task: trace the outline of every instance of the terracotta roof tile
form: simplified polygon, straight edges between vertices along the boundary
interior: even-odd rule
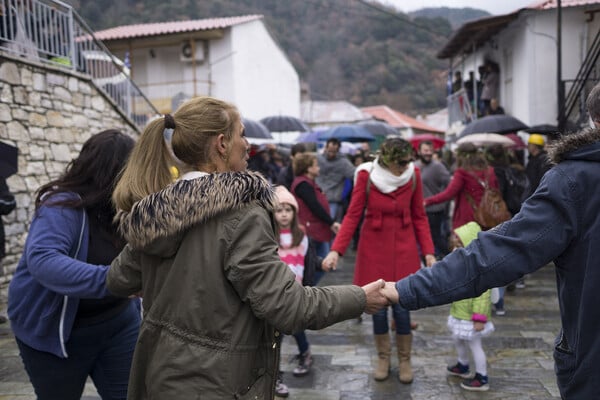
[[[445,131],[430,126],[425,123],[393,109],[385,105],[374,106],[361,108],[361,110],[377,119],[384,121],[396,128],[411,128],[429,132],[443,132]]]
[[[120,26],[100,31],[93,33],[98,40],[106,41],[129,38],[153,36],[194,31],[208,30],[225,28],[263,18],[263,15],[250,15],[244,16],[182,21],[177,21]]]

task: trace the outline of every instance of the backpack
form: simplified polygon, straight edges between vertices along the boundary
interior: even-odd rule
[[[474,219],[481,227],[483,231],[492,228],[501,223],[511,219],[511,215],[504,200],[500,191],[489,186],[487,180],[483,181],[474,175],[471,175],[476,178],[479,184],[485,189],[479,204],[475,205],[472,197],[467,192],[466,196],[473,209]]]
[[[528,196],[530,189],[530,183],[524,171],[510,167],[503,169],[503,171],[507,186],[505,191],[506,195],[504,199],[508,209],[513,215],[519,212],[521,205]]]

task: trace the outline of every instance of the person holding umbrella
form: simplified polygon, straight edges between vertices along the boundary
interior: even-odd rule
[[[470,222],[475,220],[474,215],[474,206],[479,204],[484,192],[484,187],[480,182],[485,182],[492,188],[498,189],[498,183],[493,168],[490,167],[483,152],[478,149],[474,144],[466,142],[459,145],[457,152],[457,168],[449,184],[444,191],[435,195],[425,198],[424,203],[426,207],[435,204],[443,203],[455,199],[455,205],[452,220],[452,229],[455,229]]]

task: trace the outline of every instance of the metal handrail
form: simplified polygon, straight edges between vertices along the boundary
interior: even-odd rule
[[[105,45],[94,36],[93,32],[81,17],[69,5],[57,0],[0,0],[0,49],[13,55],[73,70],[91,76],[93,83],[110,98],[131,121],[141,130],[151,118],[160,113],[130,78],[127,60],[122,61],[112,54]]]

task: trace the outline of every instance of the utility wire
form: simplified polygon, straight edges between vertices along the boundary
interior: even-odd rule
[[[400,14],[392,12],[387,9],[377,5],[367,0],[354,0],[365,6],[373,9],[390,16],[410,25],[428,32],[436,36],[445,40],[448,40],[448,35],[434,30],[430,28],[417,23],[407,18],[402,17]]]

